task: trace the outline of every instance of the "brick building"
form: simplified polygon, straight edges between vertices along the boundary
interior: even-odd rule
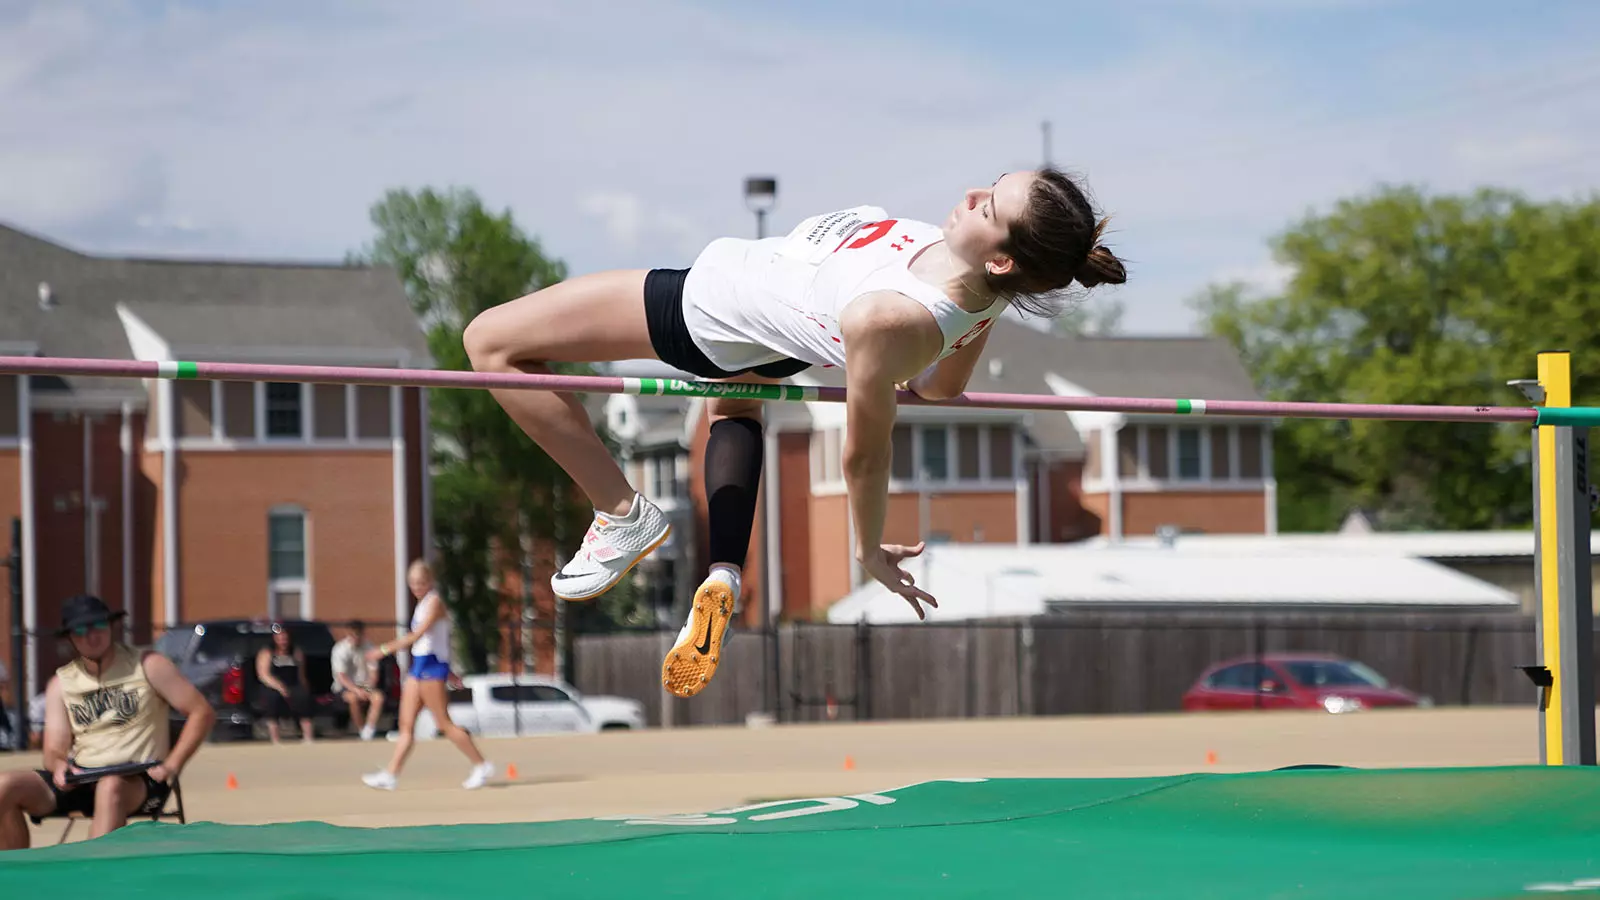
[[[29,629],[49,633],[67,596],[86,590],[127,611],[131,639],[144,643],[173,625],[218,617],[308,617],[392,622],[410,616],[403,567],[429,544],[426,393],[412,388],[0,376],[0,522],[19,521],[24,535],[24,620]],[[97,257],[0,225],[0,353],[11,355],[413,367],[431,364],[399,279],[387,270],[357,266],[242,263]],[[55,639],[36,637],[35,666],[19,667],[0,650],[32,695],[63,656]],[[0,630],[10,631],[10,602],[0,612]]]
[[[1208,534],[1273,534],[1276,529],[1270,422],[1258,419],[903,406],[895,429],[886,540],[1029,545],[1153,534],[1163,527]],[[844,481],[841,472],[845,407],[841,403],[770,403],[763,498],[747,566],[744,603],[746,622],[758,622],[763,562],[777,571],[767,601],[787,619],[816,619],[858,583]],[[1260,399],[1238,357],[1224,342],[1209,338],[1062,338],[1006,318],[997,323],[968,390],[1025,394]],[[640,425],[635,442],[622,442],[630,460],[649,459],[649,473],[676,472],[675,479],[647,478],[646,466],[635,463],[629,477],[642,492],[681,510],[684,496],[693,510],[693,533],[654,563],[675,573],[660,590],[692,591],[705,571],[703,453],[707,430],[698,399],[612,397],[607,408],[613,427],[631,414]],[[811,368],[793,381],[843,387],[839,370]],[[763,531],[776,535],[769,554]]]

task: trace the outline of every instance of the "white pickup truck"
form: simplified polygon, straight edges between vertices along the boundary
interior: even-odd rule
[[[462,676],[460,686],[450,690],[447,697],[447,709],[452,720],[474,735],[488,737],[565,733],[588,733],[646,727],[642,703],[625,697],[583,695],[564,681],[543,676],[494,673]],[[424,708],[418,715],[415,734],[418,739],[436,738],[438,731],[431,713]]]

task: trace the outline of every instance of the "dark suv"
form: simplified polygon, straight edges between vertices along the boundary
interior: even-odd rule
[[[206,621],[165,632],[153,648],[169,658],[218,712],[212,740],[252,739],[260,713],[258,702],[260,684],[255,671],[256,654],[271,643],[272,622],[231,619]],[[331,726],[340,731],[348,727],[349,709],[332,690],[331,655],[335,640],[326,623],[289,619],[280,623],[291,633],[294,645],[304,653],[313,714],[319,731]],[[379,682],[386,692],[386,707],[394,709],[399,677],[391,657],[379,671]],[[182,722],[174,719],[174,734]]]

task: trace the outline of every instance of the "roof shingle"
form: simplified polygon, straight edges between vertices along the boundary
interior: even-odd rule
[[[387,268],[349,265],[134,259],[86,255],[0,224],[0,341],[36,342],[39,355],[123,359],[133,356],[116,308],[124,305],[179,352],[186,347],[247,352],[252,349],[316,347],[336,356],[339,351],[392,351],[417,367],[431,364],[423,335],[397,276]],[[143,397],[138,381],[73,377],[55,380],[59,389]],[[54,303],[47,309],[40,304],[41,284],[47,284]]]

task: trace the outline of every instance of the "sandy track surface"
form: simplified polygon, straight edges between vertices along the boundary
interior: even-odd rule
[[[183,776],[189,820],[247,824],[308,820],[361,827],[550,820],[627,814],[699,812],[775,798],[834,795],[889,788],[937,777],[1120,777],[1259,770],[1312,762],[1368,768],[1537,764],[1537,716],[1531,707],[1378,711],[1342,716],[1294,712],[995,719],[779,726],[767,728],[699,728],[481,741],[480,745],[503,773],[494,785],[472,793],[459,788],[469,766],[446,741],[420,743],[394,793],[366,789],[358,776],[384,765],[393,746],[383,741],[323,740],[311,745],[222,744],[204,746]],[[0,769],[36,767],[37,753],[0,755]],[[35,843],[54,843],[63,826],[58,819],[35,831]],[[517,767],[517,779],[503,777],[508,763]],[[239,786],[226,787],[230,773]]]

